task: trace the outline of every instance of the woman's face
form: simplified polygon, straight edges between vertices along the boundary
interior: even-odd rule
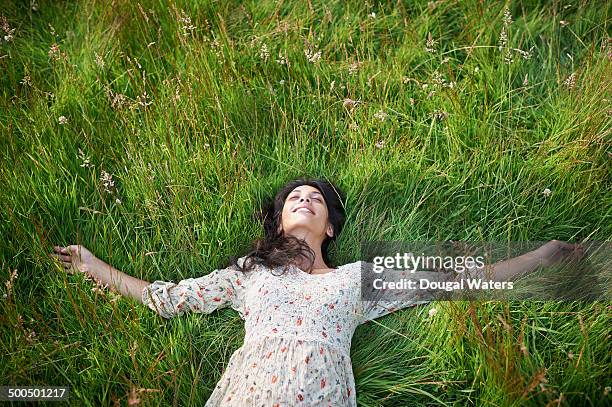
[[[281,217],[282,230],[285,235],[297,230],[308,231],[324,240],[326,234],[331,237],[333,236],[333,228],[328,222],[328,210],[323,196],[317,188],[307,185],[301,185],[292,190],[287,197],[285,201]]]

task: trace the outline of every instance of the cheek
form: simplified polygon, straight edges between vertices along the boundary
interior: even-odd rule
[[[329,218],[329,215],[326,209],[324,208],[323,208],[320,213],[321,213],[320,221],[323,226],[326,226]]]
[[[321,214],[322,212],[326,218],[329,216],[329,212],[327,206],[324,204],[322,204]]]
[[[289,210],[285,208],[282,213],[281,216],[280,223],[282,224],[286,224],[287,220],[290,219],[291,214]]]

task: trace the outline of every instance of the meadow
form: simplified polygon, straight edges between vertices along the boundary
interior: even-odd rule
[[[0,10],[0,374],[0,384],[71,386],[70,405],[203,405],[244,336],[244,326],[236,312],[224,308],[207,315],[191,314],[165,321],[143,305],[63,271],[48,258],[53,245],[82,244],[123,272],[148,281],[173,280],[202,275],[227,264],[228,255],[244,252],[263,229],[250,216],[261,200],[287,181],[298,176],[327,177],[347,192],[347,224],[332,252],[337,265],[358,260],[362,240],[433,241],[612,241],[611,69],[610,2],[602,1],[298,1],[36,1],[4,2]],[[475,405],[480,406],[597,406],[612,403],[611,304],[607,302],[487,302],[438,302],[401,310],[357,328],[351,352],[359,406]]]

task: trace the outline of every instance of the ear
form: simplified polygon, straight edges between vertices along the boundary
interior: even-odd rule
[[[326,233],[330,238],[334,236],[333,226],[330,224],[329,223],[326,231]]]

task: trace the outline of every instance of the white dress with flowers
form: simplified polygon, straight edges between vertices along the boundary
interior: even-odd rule
[[[245,323],[245,339],[243,345],[233,353],[225,370],[205,406],[285,406],[356,406],[355,384],[350,357],[351,339],[357,326],[401,308],[427,302],[423,300],[394,302],[390,301],[361,301],[361,261],[347,264],[324,274],[309,274],[294,266],[281,275],[281,270],[258,265],[251,271],[243,273],[232,267],[217,269],[205,276],[185,279],[178,283],[155,281],[143,290],[142,299],[147,306],[166,319],[188,312],[210,313],[219,308],[230,307],[238,312]]]

